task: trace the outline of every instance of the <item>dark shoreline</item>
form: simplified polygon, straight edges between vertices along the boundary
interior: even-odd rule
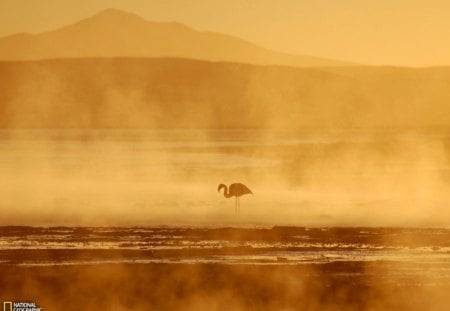
[[[343,226],[325,227],[284,226],[262,227],[205,227],[171,226],[129,227],[79,227],[57,226],[53,227],[11,226],[0,226],[0,237],[18,237],[43,236],[63,236],[67,237],[66,241],[84,241],[94,236],[97,241],[110,241],[132,235],[141,238],[150,238],[158,235],[161,240],[177,236],[192,240],[221,240],[240,241],[244,240],[265,241],[297,241],[299,236],[308,236],[308,241],[312,242],[353,243],[387,243],[392,246],[407,242],[408,246],[416,247],[426,245],[450,246],[450,228],[406,227],[368,227],[364,226],[348,227]]]
[[[449,259],[450,229],[400,228],[335,228],[276,227],[270,228],[195,228],[173,227],[132,228],[54,227],[0,227],[0,300],[34,302],[46,311],[58,310],[105,310],[109,311],[134,310],[339,310],[450,310],[450,263]]]
[[[145,228],[55,227],[51,228],[33,227],[0,227],[0,264],[8,264],[47,265],[99,263],[122,263],[178,262],[185,263],[278,264],[289,263],[293,264],[326,263],[334,261],[400,261],[438,263],[450,265],[450,229],[400,228],[369,228],[365,227],[351,228],[340,227],[318,228],[291,227],[253,228],[193,228],[171,227],[159,228],[151,227]]]

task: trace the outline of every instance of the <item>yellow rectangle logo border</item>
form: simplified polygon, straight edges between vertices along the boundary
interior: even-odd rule
[[[10,311],[14,310],[12,308],[12,302],[3,302],[3,311]],[[6,307],[9,306],[9,308]]]

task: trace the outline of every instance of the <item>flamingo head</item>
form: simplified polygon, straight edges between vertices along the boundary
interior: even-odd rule
[[[218,187],[218,192],[220,192],[222,188],[225,188],[226,190],[227,186],[223,184],[219,184]]]

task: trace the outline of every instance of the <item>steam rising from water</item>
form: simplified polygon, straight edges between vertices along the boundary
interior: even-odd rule
[[[282,132],[247,130],[188,131],[178,130],[154,131],[148,130],[4,130],[0,134],[0,197],[0,224],[53,225],[132,225],[179,224],[200,226],[285,224],[300,225],[369,225],[392,226],[448,226],[450,198],[448,192],[450,177],[450,137],[444,133],[432,132],[397,133],[386,131],[310,131]],[[256,195],[241,197],[241,214],[237,218],[234,213],[234,201],[226,199],[216,191],[218,183],[242,182],[248,186]]]

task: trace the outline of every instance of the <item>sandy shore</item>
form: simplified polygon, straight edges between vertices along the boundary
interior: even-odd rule
[[[450,310],[449,283],[422,279],[405,274],[396,274],[402,267],[385,263],[336,262],[327,264],[299,265],[234,265],[212,264],[115,264],[40,266],[0,265],[1,284],[0,289],[2,299],[8,301],[34,301],[46,311],[55,310],[240,310],[435,310]]]

